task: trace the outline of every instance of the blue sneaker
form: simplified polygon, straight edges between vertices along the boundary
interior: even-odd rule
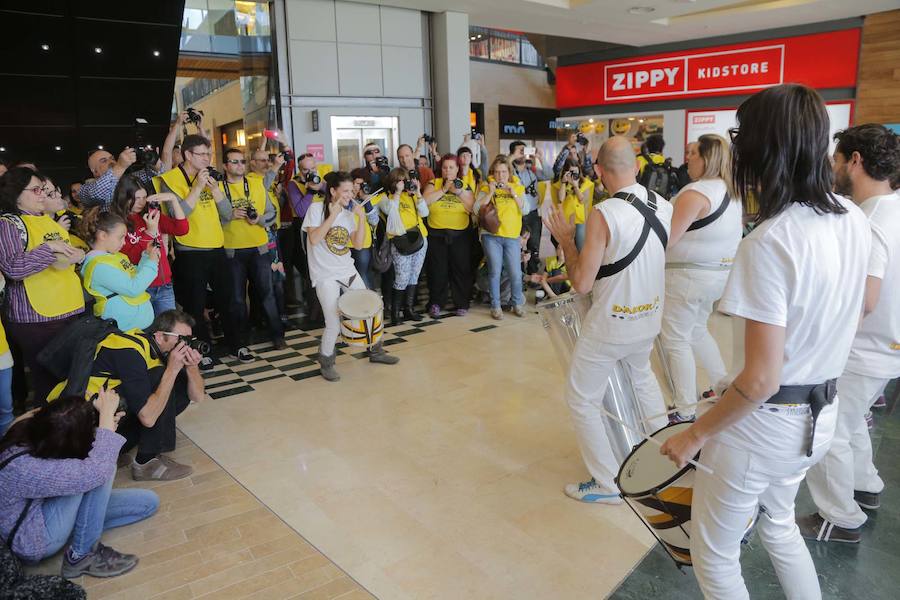
[[[566,485],[565,490],[566,495],[578,501],[589,503],[599,503],[615,505],[621,504],[623,501],[618,491],[611,491],[603,488],[592,478],[588,481],[577,484],[570,484]]]
[[[687,422],[694,423],[696,418],[695,415],[686,416],[676,411],[668,416],[669,425]]]

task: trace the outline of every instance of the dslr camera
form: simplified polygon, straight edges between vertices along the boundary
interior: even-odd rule
[[[428,133],[423,133],[422,137],[424,142],[427,144],[433,143],[435,142],[435,138],[434,137],[427,134]]]
[[[404,185],[403,189],[407,192],[412,192],[416,190],[417,179],[404,179]]]
[[[225,180],[225,176],[220,172],[213,167],[208,165],[207,169],[210,179],[215,180],[213,181],[221,182]]]
[[[184,110],[187,114],[187,122],[198,126],[204,114],[202,110],[197,110],[192,107],[189,107]]]
[[[588,142],[587,138],[580,132],[576,134],[576,141],[579,145],[585,146],[589,143]]]
[[[252,221],[257,219],[259,215],[255,207],[251,203],[246,209],[246,214],[248,219]]]
[[[381,155],[375,158],[375,162],[378,169],[385,171],[389,171],[390,169],[388,159],[386,156]]]
[[[314,171],[310,171],[305,174],[305,181],[308,185],[310,183],[316,185],[321,182],[321,177]]]
[[[458,178],[456,178],[453,183],[454,187],[458,190],[463,188],[463,183],[462,179]]]
[[[206,355],[211,351],[211,347],[209,343],[192,336],[183,335],[179,336],[179,340],[192,349],[198,352],[202,355]]]

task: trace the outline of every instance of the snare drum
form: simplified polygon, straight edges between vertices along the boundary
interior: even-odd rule
[[[559,360],[566,371],[569,367],[576,342],[592,303],[590,294],[580,294],[568,293],[541,303],[537,306],[544,327],[551,339],[552,344]]]
[[[691,513],[695,468],[689,464],[680,469],[667,457],[660,454],[658,446],[645,440],[639,444],[623,462],[617,477],[616,482],[626,503],[644,523],[679,567],[692,565],[690,550]],[[663,443],[675,434],[685,431],[693,423],[679,423],[664,427],[650,436]],[[755,513],[747,527],[744,538],[745,543],[756,521]]]
[[[347,345],[372,347],[381,340],[383,333],[383,303],[379,294],[370,290],[354,289],[343,292],[338,301],[338,308],[340,315],[340,336]]]

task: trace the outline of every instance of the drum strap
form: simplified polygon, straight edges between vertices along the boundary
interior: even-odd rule
[[[643,217],[645,222],[639,238],[635,246],[629,254],[616,262],[601,266],[596,276],[597,280],[615,275],[629,266],[638,256],[644,247],[648,239],[651,228],[661,242],[664,250],[668,242],[668,235],[665,228],[656,215],[657,204],[653,192],[647,190],[648,199],[646,204],[633,194],[622,192],[616,193],[613,197],[628,201]]]
[[[767,400],[765,404],[784,405],[796,404],[800,405],[809,404],[811,413],[812,423],[807,448],[807,458],[812,456],[813,446],[817,420],[819,415],[824,407],[832,404],[837,392],[836,385],[836,379],[830,379],[823,383],[810,385],[795,385],[781,386],[776,394]]]
[[[693,222],[688,228],[687,231],[694,231],[710,224],[718,219],[726,210],[730,201],[730,197],[726,190],[726,192],[722,201],[718,208],[713,212],[705,217]]]

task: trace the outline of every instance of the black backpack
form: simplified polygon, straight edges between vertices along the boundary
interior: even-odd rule
[[[672,165],[671,158],[666,158],[663,163],[658,164],[653,161],[650,155],[643,153],[640,155],[648,162],[638,178],[638,183],[662,197],[669,200],[677,194],[681,187],[680,180],[677,170]]]

